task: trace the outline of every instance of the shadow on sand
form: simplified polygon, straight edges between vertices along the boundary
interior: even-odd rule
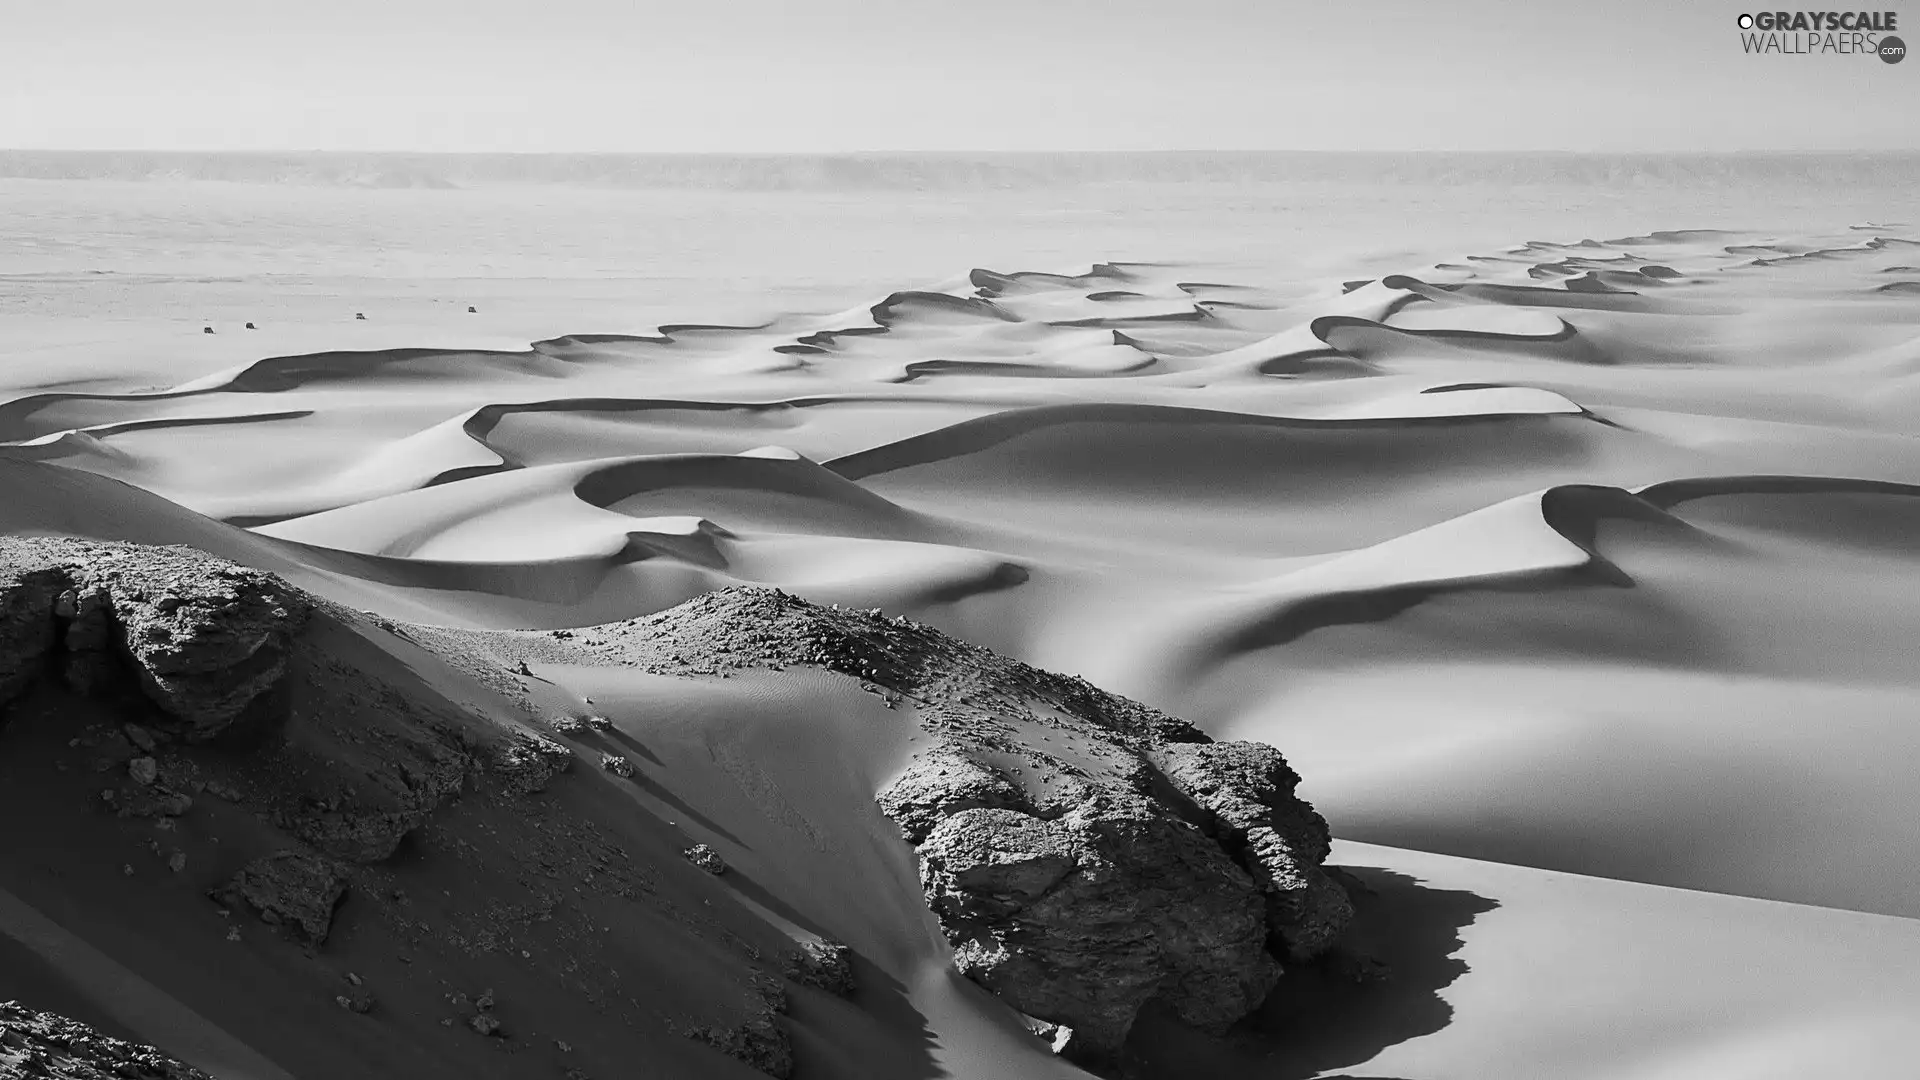
[[[1260,1009],[1236,1026],[1224,1039],[1211,1039],[1148,1011],[1135,1025],[1120,1074],[1128,1080],[1169,1080],[1230,1075],[1238,1080],[1298,1080],[1365,1063],[1390,1046],[1440,1030],[1452,1020],[1452,1009],[1438,993],[1470,968],[1453,955],[1463,944],[1459,931],[1499,904],[1471,892],[1430,888],[1411,877],[1376,867],[1341,868],[1355,901],[1356,915],[1344,954],[1385,962],[1385,977],[1359,979],[1354,962],[1323,962],[1291,969]],[[1340,1075],[1349,1080],[1395,1080],[1359,1071]]]

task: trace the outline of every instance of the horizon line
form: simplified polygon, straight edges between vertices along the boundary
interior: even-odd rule
[[[911,148],[794,150],[790,149],[618,150],[485,150],[326,148],[84,147],[4,147],[0,153],[49,154],[188,154],[253,155],[300,154],[415,155],[445,157],[506,156],[527,157],[593,156],[598,157],[715,157],[734,156],[785,157],[982,156],[1097,155],[1186,155],[1209,154],[1263,155],[1309,154],[1322,155],[1420,155],[1473,154],[1477,155],[1648,156],[1705,157],[1761,154],[1791,156],[1869,155],[1874,156],[1920,155],[1920,147],[1829,148],[1825,149],[1756,147],[1711,149],[1425,148],[1197,148],[915,149]]]

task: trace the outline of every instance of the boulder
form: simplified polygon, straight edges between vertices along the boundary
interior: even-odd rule
[[[1074,1043],[1090,1056],[1116,1055],[1142,1006],[1156,999],[1187,1025],[1216,1035],[1257,1006],[1281,975],[1267,949],[1263,899],[1251,878],[1200,829],[1140,797],[1097,797],[1053,822],[1008,808],[967,809],[941,820],[919,848],[923,888],[953,947],[956,968],[1024,1013],[1074,1029]]]
[[[724,873],[728,867],[721,856],[711,846],[704,844],[696,844],[683,851],[683,856],[693,865],[706,872],[717,876]]]
[[[330,931],[334,911],[345,897],[348,887],[345,878],[329,860],[303,852],[282,851],[251,861],[225,885],[209,894],[218,902],[235,908],[244,904],[270,925],[285,925],[315,944],[323,944]]]
[[[140,548],[81,563],[75,571],[82,594],[105,594],[118,632],[118,642],[130,659],[141,690],[158,705],[177,734],[192,742],[214,737],[266,696],[286,675],[290,641],[309,615],[309,600],[273,576],[180,548]]]
[[[517,732],[496,744],[489,762],[493,773],[509,793],[521,795],[544,791],[552,779],[570,768],[573,762],[573,754],[567,746],[550,737],[530,732]]]
[[[1259,1006],[1289,962],[1325,952],[1353,914],[1343,887],[1319,869],[1331,847],[1326,822],[1294,793],[1299,780],[1276,749],[1261,744],[1150,740],[1107,732],[1094,721],[1043,741],[1011,737],[989,717],[971,719],[955,711],[943,721],[945,733],[876,798],[918,852],[922,890],[949,940],[957,969],[1039,1023],[1056,1049],[1083,1062],[1116,1057],[1139,1013],[1150,1001],[1199,1032],[1218,1034]]]

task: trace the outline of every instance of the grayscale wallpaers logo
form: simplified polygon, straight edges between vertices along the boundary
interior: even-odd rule
[[[1858,11],[1840,12],[1770,11],[1738,15],[1737,21],[1743,51],[1750,54],[1875,56],[1888,65],[1900,63],[1907,53],[1903,40],[1893,34],[1899,24],[1897,11]]]

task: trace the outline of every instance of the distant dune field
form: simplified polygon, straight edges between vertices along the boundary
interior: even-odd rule
[[[1359,928],[1398,982],[1268,1008],[1268,1042],[1214,1041],[1144,1022],[1132,1045],[1139,1076],[1500,1080],[1913,1075],[1920,983],[1920,665],[1920,216],[1911,157],[1203,156],[768,159],[89,155],[0,153],[0,220],[15,232],[0,289],[0,531],[194,545],[353,608],[461,631],[560,631],[642,617],[727,585],[773,585],[821,604],[881,609],[1284,752],[1338,840],[1333,859],[1367,887]],[[547,704],[595,702],[645,753],[635,851],[669,823],[721,852],[751,889],[721,902],[848,941],[887,994],[795,1007],[796,1076],[1073,1076],[986,994],[949,976],[908,865],[869,801],[908,750],[883,709],[836,675],[677,676],[534,662]],[[100,952],[101,967],[60,992],[184,1058],[257,1064],[224,1075],[343,1077],[379,1047],[364,1024],[323,1050],[167,966],[93,910],[47,938],[51,886],[25,858],[0,859],[0,943]],[[92,184],[126,186],[133,220],[56,242]],[[676,1049],[659,1076],[752,1075],[732,1064]],[[621,955],[705,971],[696,955],[623,938]],[[925,188],[951,191],[979,220],[914,202]],[[439,671],[397,644],[380,671]],[[668,1009],[670,979],[633,992]],[[145,980],[114,997],[116,963]]]

